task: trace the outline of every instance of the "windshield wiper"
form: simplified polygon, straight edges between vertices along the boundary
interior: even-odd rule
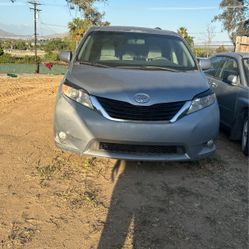
[[[179,71],[179,70],[169,67],[152,66],[148,65],[143,65],[139,66],[135,65],[134,66],[130,65],[118,65],[114,67],[118,68],[131,69],[148,70],[157,70],[166,71],[175,72]]]
[[[140,69],[149,70],[158,70],[167,71],[176,72],[180,70],[178,70],[170,67],[166,67],[156,66],[145,65],[140,67],[142,68]]]
[[[110,68],[110,66],[103,64],[99,63],[95,63],[86,61],[77,61],[78,63],[91,66],[100,67],[106,68]]]
[[[190,67],[165,67],[157,66],[153,66],[147,65],[149,66],[145,66],[144,65],[145,69],[158,70],[170,71],[175,72],[179,72],[192,71],[197,69],[198,68]]]

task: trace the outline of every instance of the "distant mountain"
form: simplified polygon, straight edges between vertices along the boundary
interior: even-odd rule
[[[40,36],[38,36],[38,39],[49,39],[60,38],[64,38],[68,36],[70,34],[68,33],[57,33],[53,34]]]
[[[0,39],[7,38],[15,39],[19,39],[28,40],[33,39],[33,36],[31,35],[21,35],[8,32],[2,29],[0,29]],[[44,40],[58,38],[63,38],[69,35],[67,34],[69,33],[57,33],[53,34],[40,36],[38,34],[38,40]]]
[[[31,39],[33,38],[34,28],[32,24],[29,25],[25,24],[11,24],[1,23],[0,21],[0,38],[4,38],[25,39]],[[37,29],[38,35],[38,39],[50,39],[59,37],[65,37],[67,32],[67,28],[57,28],[53,31],[52,29],[42,25],[38,25],[38,31]],[[2,31],[5,33],[1,34],[1,32]]]
[[[1,28],[0,31],[0,38],[10,37],[14,37],[17,35],[3,30]]]

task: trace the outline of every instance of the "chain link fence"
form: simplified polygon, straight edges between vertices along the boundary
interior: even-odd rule
[[[36,67],[36,65],[34,64],[0,64],[0,74],[31,74],[35,73]],[[40,64],[40,74],[51,74],[56,75],[65,74],[67,67],[66,65],[52,65],[52,67],[50,69],[46,66],[44,64]]]

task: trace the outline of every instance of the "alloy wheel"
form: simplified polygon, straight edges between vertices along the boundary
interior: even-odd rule
[[[248,154],[248,117],[247,117],[244,122],[242,133],[242,150],[247,156]]]

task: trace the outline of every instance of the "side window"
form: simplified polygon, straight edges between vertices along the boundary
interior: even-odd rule
[[[89,35],[83,45],[82,48],[79,53],[77,57],[79,61],[80,60],[84,60],[82,61],[87,60],[85,61],[89,60],[91,52],[91,51],[93,44],[93,36],[91,36]]]
[[[225,61],[225,58],[223,57],[213,57],[209,60],[211,60],[211,68],[205,71],[205,73],[206,73],[214,77],[218,77],[220,70]]]
[[[232,58],[227,58],[219,73],[218,77],[224,82],[227,83],[229,83],[229,76],[237,76],[239,82],[239,71],[238,64],[236,60]]]
[[[247,79],[247,84],[249,87],[249,58],[245,58],[243,61],[244,61],[245,74]]]

